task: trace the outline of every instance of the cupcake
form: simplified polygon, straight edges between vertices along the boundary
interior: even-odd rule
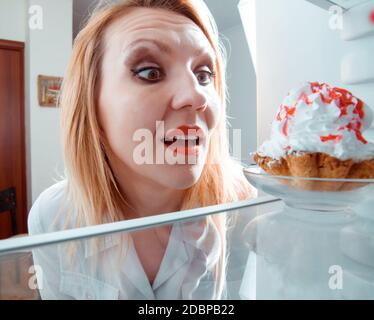
[[[258,165],[268,173],[273,175],[315,178],[336,178],[369,179],[374,178],[374,144],[366,140],[363,134],[364,130],[370,127],[373,120],[372,112],[368,106],[350,92],[344,89],[332,87],[325,83],[309,82],[289,92],[281,105],[273,122],[270,139],[264,142],[255,153],[254,158]],[[343,188],[343,184],[331,183],[324,182],[317,185],[315,181],[300,181],[303,187],[309,189],[339,190]]]

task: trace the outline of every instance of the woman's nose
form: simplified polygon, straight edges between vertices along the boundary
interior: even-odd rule
[[[184,75],[179,77],[173,84],[173,88],[171,88],[173,93],[172,106],[173,109],[179,109],[187,107],[190,107],[197,111],[203,112],[207,107],[207,98],[202,85],[198,81],[195,74],[189,72]]]

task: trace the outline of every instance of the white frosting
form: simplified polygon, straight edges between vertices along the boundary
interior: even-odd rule
[[[273,121],[270,139],[262,144],[258,151],[261,156],[268,156],[275,159],[279,159],[290,153],[299,152],[322,152],[343,160],[351,159],[356,162],[370,159],[374,159],[374,144],[365,140],[362,136],[362,131],[370,127],[373,120],[373,113],[367,105],[363,104],[363,113],[357,112],[358,103],[363,103],[353,95],[349,105],[344,113],[338,98],[342,93],[324,84],[313,88],[311,83],[306,83],[291,91],[284,100],[278,111],[277,118]]]

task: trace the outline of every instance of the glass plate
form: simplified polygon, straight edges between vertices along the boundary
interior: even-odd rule
[[[249,182],[258,189],[263,191],[268,194],[280,198],[290,207],[310,210],[327,211],[339,211],[348,209],[365,201],[374,198],[374,179],[337,179],[313,178],[286,176],[279,176],[269,175],[256,165],[244,168],[244,173]]]

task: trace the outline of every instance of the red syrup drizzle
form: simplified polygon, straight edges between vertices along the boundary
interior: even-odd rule
[[[283,105],[283,109],[285,112],[285,122],[282,130],[284,135],[287,136],[288,134],[288,122],[291,117],[293,117],[296,111],[296,107],[288,108],[290,107],[284,106]]]
[[[370,21],[373,25],[374,23],[374,10],[370,13],[369,18]]]
[[[333,87],[332,89],[328,84],[315,82],[310,83],[312,93],[314,94],[319,93],[324,104],[331,104],[334,100],[340,111],[340,118],[348,115],[348,107],[354,107],[352,113],[358,115],[358,117],[351,120],[345,127],[341,127],[339,130],[347,129],[349,131],[354,131],[357,139],[364,144],[368,143],[361,134],[362,121],[365,115],[364,110],[364,105],[361,100],[354,97],[352,93],[345,89]],[[276,117],[277,121],[282,121],[282,114],[284,114],[284,124],[282,128],[282,131],[285,136],[288,136],[289,119],[295,115],[297,104],[302,101],[309,105],[313,104],[306,92],[303,92],[293,107],[282,105],[280,110]],[[326,142],[330,141],[339,142],[343,139],[343,135],[335,135],[331,134],[327,136],[320,136],[321,141]],[[353,101],[355,98],[358,102]]]
[[[331,134],[327,136],[321,136],[320,138],[322,142],[333,141],[340,142],[343,138],[343,136],[341,135],[333,135]]]
[[[310,101],[306,92],[302,92],[298,100],[296,102],[293,107],[289,107],[285,105],[281,105],[281,109],[278,113],[276,117],[277,121],[282,121],[282,112],[286,113],[285,114],[285,122],[282,128],[282,131],[285,136],[288,136],[288,123],[289,119],[293,117],[295,114],[297,105],[301,99],[304,102],[308,105],[312,104],[312,101]]]

